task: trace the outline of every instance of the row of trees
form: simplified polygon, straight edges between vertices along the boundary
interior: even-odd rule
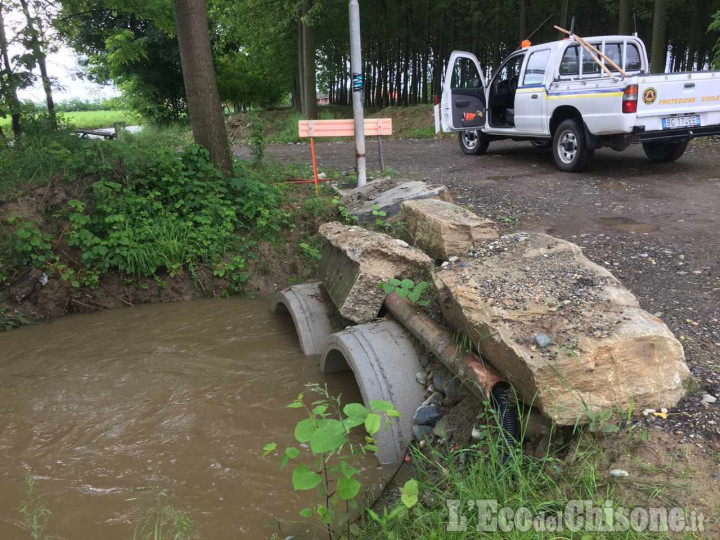
[[[573,14],[576,18],[576,31],[581,35],[632,33],[631,13],[636,15],[638,32],[652,50],[653,71],[702,69],[711,64],[720,32],[708,29],[714,14],[720,14],[720,0],[473,0],[361,0],[365,101],[368,106],[408,105],[428,102],[438,93],[449,54],[453,49],[473,50],[488,73],[531,32],[534,43],[558,39],[553,23],[568,27]],[[172,120],[186,114],[187,100],[175,15],[178,6],[169,0],[0,0],[0,115],[11,115],[13,130],[19,136],[21,108],[16,93],[39,78],[45,90],[48,112],[54,122],[53,82],[44,57],[61,41],[69,45],[84,57],[86,75],[97,82],[117,84],[135,110],[157,120]],[[328,93],[332,104],[351,103],[347,0],[208,0],[207,14],[214,71],[222,102],[237,108],[278,103],[290,94],[296,107],[307,117],[316,116],[316,90]],[[12,55],[13,43],[25,52]]]
[[[457,49],[473,51],[488,74],[534,30],[532,41],[538,43],[561,38],[553,28],[553,23],[569,28],[572,15],[576,17],[575,30],[580,35],[629,34],[633,32],[632,14],[636,15],[638,33],[652,51],[652,67],[655,72],[704,69],[711,65],[718,33],[707,29],[720,7],[718,0],[485,0],[473,2],[454,0],[366,0],[362,3],[364,71],[366,76],[365,101],[371,106],[406,105],[429,102],[434,94],[439,94],[442,78],[450,52]],[[328,90],[331,102],[341,104],[349,103],[348,86],[348,49],[343,12],[327,7],[329,18],[318,21],[316,31],[321,85]]]

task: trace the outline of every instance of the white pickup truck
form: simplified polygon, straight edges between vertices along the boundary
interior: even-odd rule
[[[459,132],[460,147],[465,154],[483,154],[491,141],[500,139],[527,140],[540,147],[551,147],[557,167],[564,171],[580,171],[592,158],[596,149],[606,146],[622,152],[630,143],[642,143],[648,159],[658,162],[671,162],[683,155],[690,138],[720,134],[720,72],[716,71],[651,75],[645,47],[641,40],[632,36],[603,36],[584,38],[626,72],[625,77],[608,63],[611,77],[574,38],[527,47],[513,52],[487,82],[477,59],[472,53],[456,51],[450,57],[444,82],[440,111],[443,132]]]

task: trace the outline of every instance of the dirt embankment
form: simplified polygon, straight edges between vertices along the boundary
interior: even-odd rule
[[[259,119],[263,124],[265,140],[269,143],[277,143],[282,144],[300,142],[304,141],[298,137],[298,127],[297,123],[301,118],[300,114],[292,107],[269,110],[263,110],[258,113],[241,113],[233,115],[227,118],[226,123],[231,141],[235,144],[242,145],[249,144],[252,125]],[[435,135],[433,105],[423,104],[410,107],[389,107],[382,109],[369,109],[365,111],[367,118],[391,118],[393,123],[393,134],[386,138],[397,139],[417,139],[442,138],[443,134]],[[318,116],[319,120],[338,119],[351,119],[353,114],[351,107],[343,106],[319,106]]]
[[[267,295],[297,282],[309,279],[315,273],[315,260],[299,246],[314,235],[320,223],[327,220],[308,211],[303,203],[310,192],[306,189],[288,187],[283,209],[295,217],[295,228],[283,231],[275,241],[260,241],[245,253],[229,253],[225,259],[229,261],[235,255],[240,255],[247,261],[246,280],[236,283],[209,264],[186,265],[174,271],[161,271],[153,277],[143,277],[112,271],[102,274],[96,286],[74,285],[72,279],[63,279],[58,271],[45,272],[31,266],[11,269],[4,285],[0,284],[0,331],[8,330],[34,322],[53,319],[71,313],[102,311],[148,303],[181,301],[204,297],[222,297],[230,294]],[[42,232],[52,235],[52,251],[59,256],[56,266],[65,265],[82,276],[81,253],[68,245],[67,239],[70,227],[67,217],[68,200],[87,198],[90,183],[54,181],[47,186],[31,190],[21,196],[0,198],[0,255],[7,259],[15,239],[7,218],[16,217],[33,222]],[[2,263],[0,270],[6,270]]]

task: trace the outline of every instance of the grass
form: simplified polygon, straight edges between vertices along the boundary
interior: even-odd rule
[[[141,119],[134,112],[127,110],[106,110],[104,111],[83,111],[60,113],[58,114],[75,128],[84,129],[91,129],[112,127],[115,122],[124,122],[128,125],[141,123]],[[0,119],[0,127],[7,133],[10,127],[10,117]]]
[[[128,110],[109,110],[107,111],[83,111],[64,113],[62,115],[68,122],[77,128],[84,129],[89,129],[107,127],[112,127],[115,122],[124,122],[128,125],[137,124],[142,120],[136,114]]]
[[[72,160],[73,156],[77,157],[93,143],[87,140],[82,140],[69,130],[52,131],[45,129],[37,128],[23,136],[22,144],[10,147],[0,147],[0,196],[16,196],[30,188],[48,184],[52,179],[62,177],[67,171],[68,165]],[[162,146],[176,147],[185,142],[190,142],[190,136],[186,129],[180,127],[158,128],[146,126],[144,130],[134,136],[143,146],[154,147]],[[97,111],[88,111],[89,114]]]
[[[631,528],[625,532],[569,531],[565,522],[564,528],[555,531],[513,530],[483,530],[482,523],[488,523],[493,515],[499,524],[503,523],[497,511],[506,506],[517,515],[519,509],[527,509],[526,516],[561,517],[570,501],[591,501],[594,508],[617,508],[623,505],[615,490],[613,479],[607,476],[608,459],[593,435],[581,433],[569,449],[567,442],[555,455],[548,452],[538,458],[523,453],[522,444],[527,426],[523,427],[519,443],[509,449],[498,427],[497,420],[492,415],[485,417],[487,423],[480,427],[481,439],[473,446],[457,449],[428,447],[424,452],[413,446],[411,454],[420,486],[420,504],[386,523],[368,522],[361,530],[360,538],[435,539],[476,537],[490,539],[560,538],[585,540],[590,538],[621,539],[665,538],[662,533],[637,532]],[[484,514],[481,508],[488,508],[486,501],[497,501],[497,507],[492,514]],[[564,460],[556,456],[568,453]],[[454,506],[455,514],[451,513],[450,506]]]
[[[197,537],[195,525],[191,516],[187,513],[179,509],[172,506],[166,506],[154,511],[146,518],[145,522],[134,530],[132,540],[186,540]]]
[[[393,118],[393,134],[387,138],[404,139],[429,139],[435,137],[433,110],[432,105],[419,105],[407,107],[390,107],[383,109],[365,109],[366,118]],[[258,115],[265,128],[265,137],[267,142],[273,144],[284,144],[308,141],[298,137],[298,121],[302,119],[301,115],[294,109],[290,107],[270,110],[261,110]],[[249,140],[250,126],[252,122],[252,113],[242,113],[228,117],[227,122],[231,139],[233,143],[246,144]],[[352,108],[343,106],[321,106],[318,111],[318,118],[322,120],[329,119],[347,119],[352,118]],[[327,141],[333,139],[322,139]]]
[[[44,532],[48,519],[52,512],[47,508],[40,497],[35,493],[35,477],[31,470],[26,476],[25,482],[26,486],[26,494],[27,498],[21,507],[20,512],[22,516],[24,525],[33,540],[40,540],[45,538]]]

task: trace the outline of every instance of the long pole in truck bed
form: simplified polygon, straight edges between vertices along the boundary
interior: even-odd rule
[[[595,61],[611,76],[613,76],[612,72],[593,54],[593,51],[602,58],[623,76],[627,78],[628,74],[606,55],[581,37],[574,34],[567,30],[555,25],[554,28],[561,32],[573,37],[584,47]]]

